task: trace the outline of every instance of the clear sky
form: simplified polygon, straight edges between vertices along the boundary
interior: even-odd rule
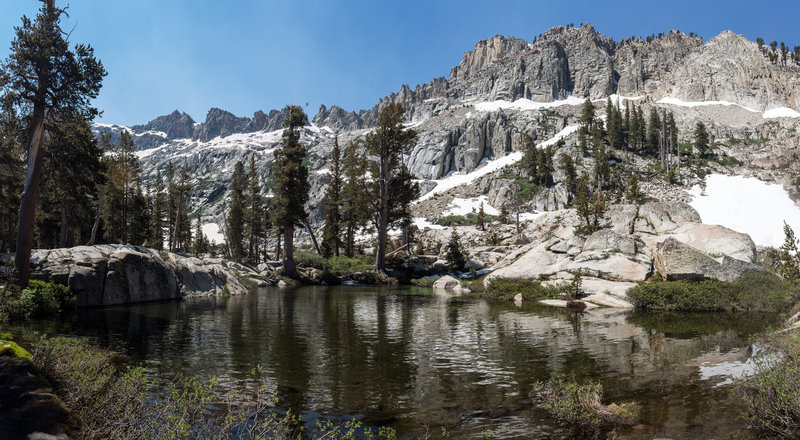
[[[272,1],[260,0],[56,0],[58,5],[69,4],[70,17],[62,27],[72,31],[71,41],[91,44],[109,72],[96,105],[105,112],[100,122],[134,125],[179,108],[201,123],[210,107],[220,107],[243,117],[289,104],[308,104],[307,113],[313,117],[320,104],[337,105],[351,111],[374,106],[379,98],[399,89],[402,84],[417,85],[448,73],[477,41],[498,34],[530,40],[552,26],[590,22],[601,32],[618,40],[676,29],[709,38],[728,28],[753,40],[760,35],[767,41],[784,41],[791,47],[800,44],[800,1],[672,1],[512,0],[407,1],[293,0]],[[24,13],[33,17],[40,2],[33,0],[0,0],[0,58],[6,58],[15,27]]]

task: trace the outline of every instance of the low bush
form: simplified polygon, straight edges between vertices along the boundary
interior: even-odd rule
[[[412,279],[411,282],[413,284],[420,287],[432,287],[436,280],[437,280],[441,277],[438,276],[426,276],[428,277],[424,277],[416,279]]]
[[[327,261],[328,268],[331,272],[339,276],[372,270],[374,266],[374,257],[365,255],[361,255],[351,258],[344,255],[330,257]]]
[[[298,266],[321,269],[325,270],[329,269],[328,260],[323,257],[315,252],[307,251],[295,251],[293,255],[296,263]]]
[[[0,297],[0,321],[25,321],[32,318],[53,316],[74,303],[74,298],[70,292],[69,287],[58,284],[36,280],[31,280],[26,289],[20,289],[12,284],[7,286]]]
[[[767,347],[754,357],[754,370],[751,376],[734,380],[736,394],[743,400],[746,409],[744,415],[751,428],[767,433],[771,437],[790,439],[800,438],[800,365],[800,335],[794,330],[789,332],[775,333],[762,337],[757,347]]]
[[[687,281],[662,281],[657,279],[629,289],[627,295],[633,305],[637,308],[651,310],[680,311],[786,311],[797,298],[797,292],[791,285],[773,274],[762,272],[752,272],[743,275],[739,280],[731,282],[708,280],[699,282]]]
[[[435,223],[439,225],[447,227],[458,226],[479,225],[480,222],[477,213],[469,213],[465,215],[450,215],[439,218]],[[499,216],[491,215],[484,215],[484,223],[487,224],[499,220]]]
[[[521,294],[524,301],[534,301],[544,299],[556,298],[562,296],[562,288],[554,286],[547,286],[535,281],[517,280],[499,277],[491,277],[488,282],[485,289],[485,296],[495,299],[506,300],[513,300],[517,294]]]
[[[602,385],[592,380],[583,385],[568,380],[563,374],[544,382],[537,382],[533,388],[541,395],[543,407],[561,422],[570,427],[579,431],[596,430],[603,422],[615,424],[631,425],[637,422],[640,417],[640,406],[635,403],[629,403],[605,405],[601,403],[603,394]]]

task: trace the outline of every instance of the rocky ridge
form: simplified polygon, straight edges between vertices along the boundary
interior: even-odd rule
[[[406,84],[371,108],[355,112],[322,105],[302,137],[308,148],[312,192],[310,206],[318,206],[310,218],[315,225],[321,220],[320,199],[327,180],[326,169],[335,134],[342,145],[365,133],[374,123],[381,108],[391,101],[406,105],[408,124],[420,132],[417,143],[404,160],[426,191],[446,175],[471,173],[485,164],[521,150],[523,132],[540,143],[577,123],[583,97],[595,100],[598,114],[602,117],[605,98],[615,93],[622,106],[634,101],[647,113],[651,107],[673,110],[684,143],[690,137],[696,121],[705,121],[720,151],[749,165],[740,168],[712,164],[714,172],[757,174],[760,178],[789,184],[792,172],[800,171],[800,162],[793,159],[798,141],[797,118],[765,118],[762,111],[778,107],[798,108],[797,80],[800,68],[791,62],[786,65],[770,63],[754,43],[728,31],[704,43],[700,38],[674,31],[648,42],[640,38],[615,42],[590,26],[552,28],[531,42],[500,35],[477,43],[450,72],[449,78],[442,77],[412,88]],[[190,134],[189,120],[177,112],[132,129],[146,180],[169,163],[190,168],[193,176],[192,210],[201,212],[205,221],[221,224],[230,173],[236,160],[246,161],[254,154],[263,180],[270,179],[273,149],[280,143],[281,111],[258,112],[251,118],[241,118],[213,108],[202,123],[191,126],[191,137],[171,138]],[[499,206],[513,195],[509,181],[494,173],[454,191],[471,196],[488,195],[492,206]],[[556,186],[539,194],[523,209],[533,211],[561,209],[568,201],[560,170],[555,170]],[[684,192],[651,182],[641,182],[646,195],[657,199],[684,200]],[[678,105],[671,101],[659,102],[666,97],[692,101],[730,102],[738,105]],[[416,212],[443,213],[442,200],[427,201]],[[571,134],[559,152],[575,153],[577,138]],[[767,139],[759,144],[726,144],[725,139]],[[96,126],[98,132],[128,129],[120,126]],[[690,184],[701,183],[702,176],[686,173]],[[589,157],[582,164],[587,169],[593,165]],[[648,164],[640,161],[635,165],[645,170]]]

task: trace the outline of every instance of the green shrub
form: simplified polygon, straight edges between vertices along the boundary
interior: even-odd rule
[[[477,213],[469,213],[465,215],[450,215],[439,218],[435,223],[439,225],[448,227],[455,226],[479,225],[480,222]],[[499,216],[489,215],[484,214],[484,223],[488,223],[499,220]]]
[[[298,266],[314,268],[326,270],[328,269],[328,261],[324,257],[320,255],[315,252],[305,251],[294,251],[294,259]]]
[[[651,281],[629,289],[627,295],[633,305],[639,309],[674,311],[781,311],[789,309],[796,296],[795,289],[775,275],[763,272],[745,273],[739,280],[731,282],[708,280],[699,282],[687,281]]]
[[[413,284],[420,287],[432,287],[436,280],[437,280],[441,277],[438,276],[429,276],[425,277],[416,279],[412,279],[411,282]]]
[[[491,277],[488,282],[485,289],[485,296],[495,299],[506,300],[512,300],[518,294],[522,294],[523,301],[531,301],[560,297],[561,291],[560,287],[542,285],[541,283],[534,281],[516,280],[499,277]]]
[[[734,380],[736,394],[742,399],[746,408],[744,416],[752,428],[768,433],[772,437],[791,439],[800,438],[800,376],[800,347],[797,330],[787,333],[775,333],[763,337],[757,346],[770,347],[754,357],[754,371],[751,376]]]
[[[11,285],[7,286],[0,298],[0,321],[25,321],[31,318],[53,316],[74,303],[74,298],[70,292],[69,287],[58,284],[36,280],[31,280],[27,288],[21,290],[15,286]]]
[[[602,384],[592,381],[582,385],[572,381],[568,381],[564,375],[560,375],[545,382],[538,382],[534,384],[534,389],[541,394],[543,407],[561,422],[572,428],[580,431],[595,430],[604,422],[629,425],[633,424],[640,418],[640,408],[638,404],[630,403],[604,405],[601,403],[603,392]]]
[[[371,256],[361,255],[351,258],[344,255],[330,257],[327,261],[328,268],[333,273],[339,276],[347,275],[352,273],[370,271],[374,266],[374,257]]]

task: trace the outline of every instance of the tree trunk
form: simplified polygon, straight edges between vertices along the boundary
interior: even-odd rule
[[[381,157],[380,172],[380,207],[378,233],[378,241],[376,255],[375,270],[380,273],[385,273],[385,257],[388,221],[388,196],[387,192],[388,180],[388,157]]]
[[[317,253],[320,255],[322,254],[319,246],[314,232],[307,218],[303,222],[306,227],[310,235],[315,248]]]
[[[59,238],[59,248],[65,248],[69,247],[68,245],[69,229],[67,213],[66,204],[62,199],[61,206],[61,224]]]
[[[298,279],[299,277],[297,270],[295,261],[293,257],[293,227],[284,227],[283,238],[284,242],[283,275],[293,279]]]
[[[30,259],[35,222],[35,215],[39,192],[39,186],[43,160],[42,146],[44,133],[44,108],[39,108],[33,112],[32,128],[28,152],[28,161],[25,185],[22,196],[19,215],[15,265],[18,272],[18,282],[20,286],[27,286],[30,275]]]

